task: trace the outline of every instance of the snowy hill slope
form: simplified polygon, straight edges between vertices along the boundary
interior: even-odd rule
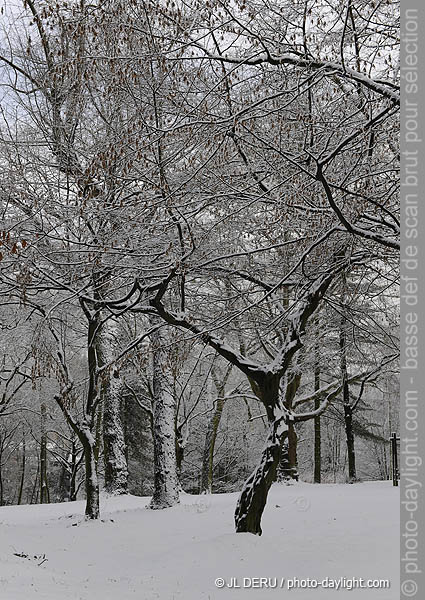
[[[334,598],[340,600],[372,599],[399,600],[399,503],[398,488],[393,488],[390,482],[371,482],[354,485],[320,485],[298,484],[290,487],[274,484],[264,516],[262,537],[233,533],[233,515],[237,494],[202,496],[182,495],[180,506],[162,511],[152,511],[145,508],[149,499],[131,496],[102,498],[102,522],[83,521],[84,502],[0,508],[0,600],[223,600],[293,598],[301,600]],[[302,579],[351,578],[391,579],[390,589],[301,589],[288,590],[286,580],[296,578]],[[220,577],[242,587],[218,589],[213,582]],[[253,577],[270,578],[269,584],[277,588],[251,587],[260,584]]]

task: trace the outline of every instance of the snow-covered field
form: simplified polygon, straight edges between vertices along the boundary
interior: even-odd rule
[[[162,511],[153,511],[145,509],[148,499],[131,496],[102,498],[102,522],[85,522],[83,518],[84,502],[0,508],[0,600],[223,600],[293,598],[301,600],[345,600],[368,599],[399,600],[399,503],[398,488],[393,488],[390,482],[370,482],[353,485],[323,485],[297,484],[290,487],[274,484],[263,519],[262,537],[233,533],[233,515],[237,494],[202,496],[182,495],[180,506]],[[288,589],[281,579],[296,579],[346,578],[391,579],[391,589]],[[213,582],[220,577],[229,582],[236,577],[239,589],[217,588]],[[253,577],[267,577],[276,588],[245,587],[259,584]]]

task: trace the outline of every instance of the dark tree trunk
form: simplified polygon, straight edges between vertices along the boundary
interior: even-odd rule
[[[278,477],[279,481],[298,481],[297,443],[297,436],[294,423],[293,421],[288,421],[288,433],[287,438],[283,446],[281,456],[281,463],[279,466]],[[298,371],[287,374],[286,383],[282,392],[284,405],[290,412],[293,407],[293,401],[301,380],[301,372]]]
[[[100,515],[99,498],[99,489],[97,469],[97,455],[98,445],[96,442],[96,409],[99,404],[98,389],[99,383],[97,370],[98,366],[97,347],[97,336],[100,324],[100,313],[98,311],[93,317],[88,318],[88,363],[89,381],[84,419],[82,423],[76,424],[74,422],[73,428],[79,439],[83,447],[85,467],[85,481],[86,503],[85,514],[87,519],[98,519]]]
[[[321,415],[314,417],[314,483],[321,483]],[[315,349],[316,358],[315,362],[314,381],[314,388],[316,392],[320,389],[320,380],[319,351],[318,344],[316,344]],[[314,405],[314,409],[317,410],[320,406],[320,398],[316,398]]]
[[[277,480],[280,482],[298,481],[297,454],[297,435],[293,423],[288,424],[288,434],[282,446],[281,455],[277,476]]]
[[[98,519],[100,515],[99,494],[99,488],[95,455],[95,441],[90,431],[88,430],[81,432],[80,439],[84,449],[85,467],[85,482],[86,502],[85,515],[87,519]]]
[[[17,504],[20,505],[22,501],[23,492],[24,488],[25,477],[26,463],[26,447],[25,434],[23,431],[22,440],[22,461],[21,474],[19,490],[18,495]]]
[[[201,493],[212,493],[213,474],[214,454],[218,430],[226,400],[223,398],[219,398],[212,416],[208,424],[205,440],[203,455],[201,481]]]
[[[61,492],[61,501],[74,501],[77,499],[76,478],[78,467],[78,451],[75,439],[71,439],[71,448],[70,453],[62,469],[59,487]]]
[[[262,453],[260,463],[245,483],[237,504],[235,515],[236,532],[247,532],[258,535],[262,534],[261,523],[262,515],[267,501],[268,493],[272,484],[276,479],[278,465],[280,461],[282,445],[288,433],[286,424],[280,420],[276,420],[270,424],[270,432],[265,446]]]
[[[69,501],[75,501],[77,498],[77,490],[76,481],[78,466],[78,455],[77,446],[75,440],[72,440],[71,453],[71,463],[70,467],[71,469],[70,474],[69,497]]]
[[[214,369],[212,369],[211,374],[216,390],[217,395],[215,407],[211,418],[208,424],[204,445],[201,478],[201,493],[212,493],[214,457],[215,447],[219,427],[226,401],[225,394],[225,389],[232,370],[232,365],[229,365],[223,375]],[[243,341],[240,342],[241,351],[244,355],[245,349]]]
[[[352,416],[352,408],[349,403],[344,404],[344,417],[346,438],[348,458],[348,464],[349,480],[352,482],[356,480],[355,448],[354,443],[353,421]]]
[[[58,501],[63,502],[69,499],[69,480],[70,474],[68,469],[68,465],[62,465],[61,470],[58,487],[59,492],[58,495]]]
[[[30,504],[37,503],[38,491],[38,487],[37,489],[38,484],[39,472],[40,465],[38,461],[36,474],[30,500]]]
[[[184,459],[184,455],[185,447],[182,430],[177,426],[175,436],[176,434],[176,462],[177,476],[180,490],[182,490],[181,482],[182,468],[182,464]]]
[[[289,469],[290,478],[293,480],[298,481],[299,476],[298,473],[297,447],[298,440],[294,424],[291,421],[288,426],[288,449]]]
[[[235,520],[236,532],[246,532],[261,535],[261,519],[267,500],[269,490],[276,478],[281,456],[282,445],[288,435],[287,410],[279,401],[279,384],[281,379],[277,376],[273,375],[265,378],[263,384],[257,386],[256,392],[266,408],[269,424],[269,434],[261,456],[260,463],[246,481],[239,497],[235,513]]]
[[[0,506],[4,506],[4,486],[3,482],[2,465],[2,450],[0,447]]]
[[[41,405],[41,427],[40,450],[40,503],[44,504],[49,502],[49,496],[47,476],[47,440],[46,427],[47,411],[46,406],[43,402]]]
[[[101,453],[103,438],[103,405],[101,402],[97,410],[95,433],[96,442],[95,449],[95,455],[96,465],[98,465],[99,459]]]
[[[277,475],[277,481],[281,483],[289,482],[290,478],[290,468],[289,459],[288,442],[288,438],[286,438],[282,445],[281,454]]]
[[[341,373],[343,386],[343,396],[344,418],[348,459],[348,473],[349,481],[352,482],[356,480],[355,451],[352,415],[353,410],[350,401],[350,397],[347,367],[347,321],[344,308],[343,309],[340,330]]]

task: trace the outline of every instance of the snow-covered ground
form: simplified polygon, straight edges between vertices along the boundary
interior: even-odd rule
[[[274,484],[263,519],[262,537],[233,533],[233,515],[237,494],[202,496],[183,495],[179,506],[159,512],[145,509],[149,499],[131,496],[102,498],[102,522],[85,522],[83,518],[84,502],[0,508],[0,600],[7,600],[256,600],[294,597],[299,600],[345,600],[368,599],[399,600],[399,503],[398,488],[393,488],[390,482],[369,482],[355,485],[313,485],[300,483],[290,487]],[[289,589],[283,579],[296,579],[320,580],[345,578],[390,579],[391,589]],[[214,583],[221,576],[229,585],[234,577],[240,589],[217,588]],[[253,577],[267,577],[276,588],[242,587],[259,584]]]

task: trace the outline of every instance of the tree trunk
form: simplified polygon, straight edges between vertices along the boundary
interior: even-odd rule
[[[100,515],[99,494],[99,488],[96,464],[95,451],[95,439],[88,428],[80,432],[80,440],[83,446],[85,462],[85,481],[86,503],[85,513],[86,519],[98,519]]]
[[[153,509],[162,509],[176,505],[179,501],[179,484],[177,474],[175,417],[176,411],[176,404],[167,372],[168,355],[166,347],[168,340],[160,329],[152,334],[153,351],[153,424],[154,460],[154,492],[149,507]]]
[[[95,455],[96,465],[98,465],[100,455],[103,442],[103,405],[101,402],[97,410],[95,430],[95,437],[96,441],[95,450]]]
[[[297,446],[297,435],[295,429],[294,421],[288,421],[288,433],[286,441],[282,448],[281,459],[281,463],[278,470],[278,477],[279,481],[298,481]],[[293,407],[293,401],[301,380],[301,371],[288,373],[285,379],[285,385],[281,391],[284,404],[288,411],[291,411]]]
[[[344,402],[344,417],[346,438],[348,458],[348,464],[349,478],[350,482],[356,481],[355,449],[354,442],[353,422],[352,415],[352,408],[349,403],[345,404]]]
[[[37,503],[38,489],[38,484],[39,470],[40,466],[38,461],[36,474],[30,500],[29,504]]]
[[[0,506],[4,506],[4,486],[3,482],[2,465],[2,453],[3,455],[1,441],[0,439]]]
[[[56,400],[73,432],[79,439],[82,445],[85,464],[86,519],[98,519],[100,515],[99,504],[99,488],[97,470],[96,416],[100,398],[99,393],[98,350],[96,345],[100,322],[100,313],[98,309],[93,315],[85,311],[88,322],[87,341],[88,389],[82,420],[76,420],[69,411],[65,400],[66,396],[63,392],[55,396]],[[68,373],[65,367],[63,372]]]
[[[321,415],[314,417],[314,483],[321,483]],[[315,360],[314,383],[314,390],[317,391],[320,389],[320,369],[318,357],[319,350],[317,342],[315,348],[316,360]],[[317,410],[320,406],[320,398],[317,398],[314,403],[314,409]]]
[[[22,438],[22,461],[21,474],[19,490],[18,495],[17,504],[20,505],[22,501],[23,492],[25,479],[26,461],[26,447],[25,434],[23,431]]]
[[[40,503],[44,504],[49,502],[49,498],[47,476],[47,440],[46,427],[47,411],[46,406],[43,402],[41,405],[41,427],[40,450]]]
[[[201,481],[201,493],[212,493],[213,472],[214,454],[216,441],[218,430],[224,407],[226,401],[225,398],[219,398],[216,403],[216,407],[208,424],[203,454]]]
[[[70,477],[69,492],[69,501],[75,501],[77,498],[77,494],[76,479],[78,466],[77,461],[78,454],[77,450],[77,446],[75,440],[72,440],[71,453]]]
[[[128,494],[128,468],[126,458],[126,450],[121,415],[120,400],[117,395],[118,391],[118,386],[114,389],[110,389],[116,387],[111,385],[105,397],[103,420],[103,436],[105,468],[105,488],[107,492],[115,494]]]
[[[288,448],[289,470],[290,478],[293,480],[298,481],[299,476],[298,471],[297,448],[297,444],[298,440],[295,428],[293,422],[289,422],[288,429]]]
[[[288,434],[288,428],[286,422],[281,417],[270,422],[270,432],[265,446],[262,453],[260,463],[245,483],[237,504],[235,515],[236,532],[249,532],[260,536],[262,532],[261,525],[261,519],[267,500],[268,493],[272,484],[276,479],[277,469],[280,461],[282,445]]]
[[[121,414],[121,397],[122,387],[118,369],[113,367],[103,373],[104,378],[102,386],[103,404],[103,441],[105,472],[105,488],[107,492],[117,495],[128,493],[128,467],[126,457],[126,449],[123,424]],[[99,367],[107,364],[113,360],[114,354],[113,349],[116,344],[116,324],[111,319],[104,324],[98,337],[97,346],[99,350]]]
[[[348,471],[349,481],[352,482],[356,480],[355,451],[353,426],[352,421],[352,407],[350,403],[350,398],[347,368],[347,337],[346,333],[347,325],[347,321],[343,306],[343,311],[341,319],[340,334],[341,371],[343,386],[343,396],[344,418],[348,459]]]
[[[69,478],[70,474],[68,469],[68,465],[62,465],[59,480],[58,488],[59,492],[57,496],[57,501],[62,502],[66,502],[69,498]]]
[[[212,493],[214,457],[215,446],[219,427],[226,401],[225,394],[226,385],[232,371],[232,365],[230,364],[225,371],[224,375],[212,368],[211,374],[216,390],[217,396],[215,409],[211,418],[208,424],[204,446],[201,477],[201,493]],[[245,355],[245,349],[243,340],[240,341],[241,352]]]
[[[184,442],[182,429],[178,426],[175,433],[176,445],[176,462],[177,476],[179,484],[179,490],[182,491],[183,489],[181,483],[181,479],[182,465],[184,457],[185,446]]]
[[[287,410],[283,403],[279,401],[280,376],[272,375],[265,378],[261,386],[256,384],[256,394],[266,408],[269,425],[269,434],[261,456],[260,463],[246,481],[244,485],[236,506],[235,517],[236,532],[248,532],[261,536],[261,519],[267,500],[269,490],[277,475],[277,471],[281,457],[282,445],[288,435]]]
[[[281,482],[298,481],[299,478],[297,465],[297,435],[293,423],[289,423],[288,428],[288,435],[282,445],[281,456],[277,476],[277,480]]]

